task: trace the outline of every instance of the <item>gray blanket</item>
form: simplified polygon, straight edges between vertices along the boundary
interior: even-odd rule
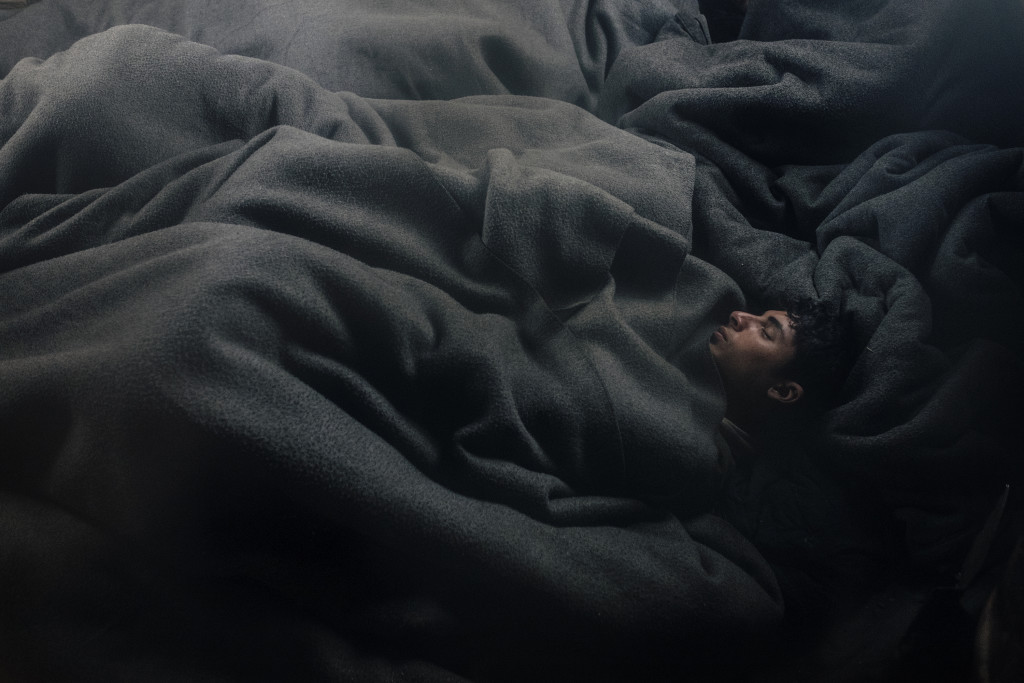
[[[739,41],[713,45],[696,3],[458,3],[84,2],[40,1],[0,21],[0,380],[0,585],[0,651],[7,675],[30,679],[639,680],[742,676],[747,656],[789,615],[810,613],[871,584],[888,566],[892,543],[955,563],[976,523],[973,503],[1020,474],[1011,398],[1022,380],[1020,226],[1024,221],[1021,134],[1020,7],[986,2],[969,16],[956,1],[913,12],[909,0],[833,9],[794,1],[749,11]],[[725,400],[706,339],[732,308],[767,305],[791,293],[840,304],[854,322],[852,373],[818,428],[738,476],[722,472],[715,434]]]

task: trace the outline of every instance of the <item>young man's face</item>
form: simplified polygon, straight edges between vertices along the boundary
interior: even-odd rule
[[[741,400],[745,402],[759,401],[764,398],[785,402],[796,401],[802,394],[802,388],[785,377],[784,370],[796,354],[795,331],[787,312],[779,310],[769,310],[760,315],[737,311],[731,312],[728,323],[714,332],[709,342],[709,347],[721,375],[730,401]]]

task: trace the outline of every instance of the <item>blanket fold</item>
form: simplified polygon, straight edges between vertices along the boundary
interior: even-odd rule
[[[46,501],[63,514],[24,513],[44,545],[26,552],[81,567],[82,601],[92,606],[94,581],[128,584],[119,608],[99,610],[115,624],[95,647],[49,661],[62,629],[82,628],[82,611],[41,618],[4,648],[20,664],[56,675],[84,659],[95,675],[143,675],[131,662],[110,662],[112,639],[128,628],[148,660],[166,661],[173,645],[144,614],[164,585],[177,598],[175,624],[225,615],[217,633],[248,613],[256,623],[239,631],[246,658],[284,657],[289,667],[311,655],[305,647],[266,647],[265,628],[284,619],[296,641],[329,643],[334,655],[298,665],[321,675],[347,652],[346,666],[373,678],[391,656],[454,672],[516,670],[515,657],[490,638],[518,623],[525,657],[552,657],[552,672],[618,670],[665,674],[701,652],[678,644],[711,633],[752,633],[779,618],[780,603],[773,577],[754,549],[722,521],[702,517],[720,475],[713,433],[725,405],[707,346],[711,318],[740,299],[732,280],[689,253],[691,157],[652,146],[567,106],[509,97],[399,104],[325,92],[304,76],[262,61],[228,56],[148,27],[131,26],[90,37],[48,62],[22,62],[1,84],[5,109],[1,223],[3,263],[0,333],[0,419],[9,438],[2,474],[14,511],[27,499]],[[489,118],[473,144],[451,149],[450,129]],[[23,563],[2,564],[12,591],[32,580]],[[192,667],[208,665],[198,633],[185,636]],[[680,198],[668,203],[645,200],[651,184],[675,189]],[[83,548],[44,544],[52,533],[82,534]],[[332,570],[296,559],[323,551]],[[13,624],[33,607],[30,599],[6,617]],[[593,647],[625,643],[595,659]],[[455,647],[468,637],[479,649]]]
[[[736,40],[713,44],[697,1],[413,2],[227,0],[223,3],[42,0],[0,17],[0,558],[0,670],[11,677],[57,679],[619,680],[721,679],[787,616],[805,625],[866,594],[909,563],[939,583],[977,530],[992,491],[1023,479],[1016,411],[1022,366],[1024,178],[1019,121],[1024,114],[1024,8],[1015,1],[752,2]],[[820,420],[723,474],[724,392],[707,348],[708,335],[733,309],[774,307],[794,295],[832,303],[850,321],[849,375]]]

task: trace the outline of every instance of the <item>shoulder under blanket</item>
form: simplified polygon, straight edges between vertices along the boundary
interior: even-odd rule
[[[0,567],[2,659],[12,674],[91,679],[375,678],[463,676],[515,680],[673,676],[705,655],[709,642],[728,650],[781,615],[775,582],[759,554],[726,523],[704,514],[718,475],[713,433],[725,405],[706,342],[716,318],[743,301],[734,282],[689,253],[693,159],[622,132],[567,104],[512,97],[422,103],[373,101],[325,91],[293,70],[216,51],[147,27],[124,27],[91,37],[45,62],[23,60],[0,85],[0,204],[0,418],[4,440]]]

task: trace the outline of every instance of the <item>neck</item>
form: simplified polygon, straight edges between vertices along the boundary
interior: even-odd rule
[[[763,411],[755,409],[753,406],[745,405],[737,401],[732,401],[727,404],[727,408],[725,414],[725,418],[741,429],[749,434],[756,434],[760,431],[758,427],[763,423],[764,419]]]

